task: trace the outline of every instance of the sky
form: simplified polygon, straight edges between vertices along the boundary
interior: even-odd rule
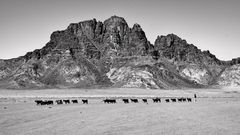
[[[42,48],[50,40],[50,36],[53,31],[66,29],[69,24],[91,19],[95,18],[100,21],[103,21],[114,15],[124,17],[130,28],[136,23],[140,24],[146,35],[149,41],[153,44],[158,35],[165,35],[173,33],[186,40],[188,43],[193,44],[202,50],[208,50],[222,60],[229,60],[240,56],[239,49],[240,51],[240,0],[0,0],[0,59],[6,59],[13,58],[24,55],[28,52],[33,50]]]

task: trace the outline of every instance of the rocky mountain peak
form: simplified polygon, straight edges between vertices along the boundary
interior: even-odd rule
[[[169,34],[165,36],[158,36],[156,40],[155,41],[155,47],[161,47],[159,48],[164,47],[170,47],[170,46],[179,44],[184,45],[182,44],[186,45],[186,43],[187,45],[186,40],[181,39],[181,38],[174,34]]]
[[[92,38],[96,37],[95,36],[97,25],[99,25],[100,22],[97,22],[95,18],[91,20],[88,20],[77,23],[73,23],[68,26],[67,31],[75,35],[80,37],[80,36],[84,35],[92,39]]]
[[[115,27],[121,25],[127,25],[128,27],[128,25],[124,18],[122,17],[120,17],[115,15],[113,16],[112,16],[104,21],[104,25],[106,25],[110,27]]]
[[[143,31],[140,25],[136,23],[133,25],[133,26],[132,30],[137,31]]]
[[[113,16],[109,18],[110,19],[105,20],[103,24],[104,26],[104,30],[108,31],[106,32],[111,32],[116,31],[114,32],[119,32],[119,33],[121,36],[126,34],[129,29],[128,25],[124,18],[116,16]]]
[[[192,44],[189,44],[183,39],[174,34],[169,34],[165,36],[158,36],[153,46],[147,39],[145,33],[139,24],[135,23],[131,29],[123,17],[113,16],[103,22],[93,19],[70,24],[65,30],[56,31],[51,34],[50,40],[43,48],[35,50],[17,58],[6,60],[0,60],[0,87],[9,88],[34,88],[79,87],[96,87],[100,86],[127,87],[156,88],[170,89],[175,88],[208,86],[216,81],[226,67],[239,63],[240,58],[225,62],[220,61],[212,54],[208,51],[202,51]]]
[[[169,34],[165,36],[158,36],[156,40],[155,41],[154,48],[159,51],[159,52],[162,56],[167,58],[170,59],[174,58],[177,61],[184,61],[192,59],[200,53],[200,50],[195,46],[186,42],[186,40],[182,39],[176,35],[174,34]]]

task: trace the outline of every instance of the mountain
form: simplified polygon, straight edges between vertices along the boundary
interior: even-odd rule
[[[208,51],[202,51],[195,46],[187,42],[176,35],[172,34],[164,36],[158,36],[154,44],[151,44],[147,39],[144,32],[139,24],[135,24],[130,28],[123,17],[113,16],[103,22],[98,21],[95,19],[70,24],[65,30],[60,31],[56,31],[51,34],[50,40],[43,48],[35,50],[17,58],[6,60],[0,60],[0,87],[12,89],[31,89],[54,88],[88,88],[111,87],[131,87],[155,89],[171,89],[194,88],[203,88],[215,86],[220,86],[230,84],[228,83],[220,83],[221,80],[227,80],[222,76],[230,71],[237,71],[239,65],[240,59],[234,59],[230,61],[221,61]]]

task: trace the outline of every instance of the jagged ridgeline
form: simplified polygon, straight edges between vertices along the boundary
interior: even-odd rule
[[[221,61],[208,51],[202,51],[195,46],[186,42],[174,34],[170,34],[166,36],[158,36],[154,44],[151,44],[147,39],[144,32],[139,24],[135,24],[130,28],[123,17],[113,16],[103,22],[96,21],[96,19],[70,24],[65,30],[53,32],[48,43],[41,49],[34,50],[33,52],[29,52],[25,55],[17,58],[6,60],[0,60],[0,88],[21,89],[58,88],[89,88],[112,87],[127,87],[157,89],[203,88],[217,86],[239,86],[237,81],[231,82],[237,77],[232,75],[238,68],[239,59],[234,59],[231,61]]]

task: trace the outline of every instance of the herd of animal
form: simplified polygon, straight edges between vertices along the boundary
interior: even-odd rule
[[[70,100],[68,99],[66,100],[55,100],[55,103],[59,105],[62,104],[68,104],[73,103],[74,104],[79,103],[79,101],[75,99],[74,100]],[[52,100],[35,100],[35,103],[38,105],[53,105],[54,103],[54,101]],[[88,104],[88,100],[87,99],[83,99],[81,100],[83,104]]]
[[[153,103],[157,103],[166,102],[166,103],[173,102],[191,102],[193,101],[192,98],[186,98],[180,97],[182,98],[165,98],[167,99],[155,98],[149,99],[145,98],[141,99],[135,98],[129,98],[131,99],[125,98],[121,99],[123,103],[127,104],[130,103],[139,103],[141,101],[144,103],[148,103],[149,100],[152,100]],[[76,104],[82,102],[82,104],[88,104],[88,99],[84,99],[80,100],[75,99],[71,100],[68,99],[64,100],[55,100],[55,102],[57,105],[64,104],[69,104],[71,103]],[[52,100],[35,100],[35,103],[38,105],[53,105],[54,103],[54,101]],[[107,99],[103,99],[102,102],[109,104],[113,104],[117,103],[117,99],[113,99],[105,98]]]

